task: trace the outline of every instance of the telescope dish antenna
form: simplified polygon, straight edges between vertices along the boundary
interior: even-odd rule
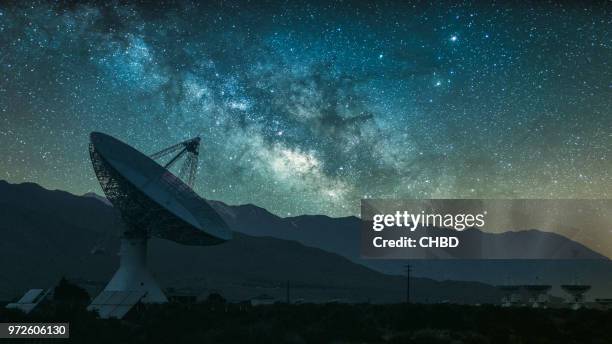
[[[90,135],[89,150],[94,171],[107,198],[120,213],[126,227],[121,238],[120,267],[100,295],[94,299],[88,309],[97,310],[101,317],[114,317],[121,318],[136,302],[151,303],[167,303],[167,298],[146,267],[147,243],[151,236],[173,241],[181,244],[205,246],[219,244],[231,239],[233,235],[225,222],[209,203],[194,192],[191,187],[195,179],[199,152],[200,137],[179,143],[154,154],[152,158],[159,158],[175,153],[169,161],[163,166],[141,152],[113,137],[99,132],[95,132]],[[185,161],[178,174],[187,176],[187,184],[168,170],[184,156]]]
[[[545,285],[535,284],[533,285],[524,285],[523,287],[526,291],[528,295],[527,303],[534,308],[538,308],[546,305],[549,301],[549,297],[548,292],[552,289],[552,285]]]
[[[508,307],[513,306],[519,304],[521,301],[521,286],[517,285],[502,285],[497,287],[502,291],[503,295],[502,300],[502,307]]]
[[[570,295],[569,302],[572,309],[579,309],[584,305],[585,301],[585,294],[591,289],[591,285],[575,284],[570,284],[566,285],[561,285],[561,287],[566,293]]]

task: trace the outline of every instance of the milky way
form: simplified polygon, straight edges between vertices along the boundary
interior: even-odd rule
[[[150,154],[174,143],[198,135],[202,136],[202,153],[196,189],[202,196],[233,204],[254,203],[282,216],[312,213],[340,216],[357,213],[360,198],[612,198],[612,73],[611,18],[605,3],[582,5],[574,4],[491,5],[451,2],[446,4],[366,2],[309,3],[253,1],[204,4],[184,2],[161,6],[20,2],[16,5],[0,5],[0,178],[13,182],[29,181],[79,194],[100,190],[91,167],[87,149],[89,131],[105,131]]]

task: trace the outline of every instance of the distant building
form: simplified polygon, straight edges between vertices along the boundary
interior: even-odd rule
[[[266,294],[263,294],[253,298],[250,300],[250,304],[253,306],[267,305],[271,305],[275,303],[276,299],[275,298],[271,296]]]
[[[20,310],[25,313],[29,313],[44,300],[47,299],[50,294],[50,289],[31,289],[24,294],[18,301],[7,304],[6,307],[8,309],[16,309]]]
[[[193,304],[197,303],[197,294],[191,291],[187,290],[178,290],[174,288],[166,288],[165,293],[169,301],[169,302],[185,304]]]
[[[182,294],[169,294],[171,295],[167,295],[169,302],[175,303],[188,304],[193,304],[197,303],[197,297],[196,295]]]
[[[604,310],[608,310],[612,309],[612,299],[608,298],[597,298],[593,304],[592,307],[596,309]]]

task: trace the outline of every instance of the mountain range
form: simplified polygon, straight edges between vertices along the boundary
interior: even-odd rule
[[[293,298],[315,301],[336,300],[384,302],[400,302],[405,294],[404,260],[362,259],[359,254],[360,236],[360,220],[355,217],[334,218],[318,215],[310,215],[282,218],[254,205],[229,206],[221,202],[210,201],[236,233],[235,240],[218,246],[206,247],[186,247],[165,240],[153,239],[150,246],[150,267],[163,285],[198,293],[220,291],[230,299],[241,300],[262,294],[283,298],[288,280]],[[117,267],[118,238],[123,226],[118,214],[104,197],[94,194],[78,196],[62,191],[47,190],[33,183],[12,184],[0,180],[0,275],[0,299],[14,296],[25,289],[51,283],[62,275],[71,277],[95,290],[101,288]],[[449,301],[466,303],[497,302],[500,293],[491,285],[513,283],[521,284],[583,282],[597,284],[603,293],[611,283],[612,268],[607,258],[580,244],[556,234],[531,230],[494,235],[483,232],[488,237],[517,239],[523,236],[540,243],[545,237],[563,242],[565,258],[588,258],[592,260],[464,260],[411,260],[415,277],[411,281],[411,293],[416,301],[429,302]]]
[[[599,297],[611,297],[612,283],[612,262],[605,256],[580,243],[571,240],[559,234],[530,229],[496,234],[492,233],[478,233],[483,251],[482,256],[493,259],[415,259],[409,261],[414,275],[438,280],[477,281],[493,285],[508,284],[553,284],[553,294],[560,296],[566,295],[559,286],[563,284],[581,283],[593,286],[588,296],[592,298]],[[254,236],[268,236],[296,241],[308,246],[318,248],[341,255],[357,263],[387,274],[399,275],[404,273],[407,260],[385,259],[363,259],[360,254],[360,219],[356,217],[332,218],[321,215],[306,215],[282,218],[254,205],[229,206],[221,202],[213,202],[214,207],[221,213],[234,230]],[[513,257],[522,259],[500,259],[500,257]]]
[[[560,296],[566,295],[559,286],[563,284],[579,283],[593,285],[588,297],[611,297],[612,283],[612,262],[604,255],[559,234],[530,229],[496,234],[492,233],[480,233],[484,256],[493,259],[469,259],[433,260],[415,259],[409,261],[414,275],[438,280],[477,281],[493,285],[506,284],[553,284],[553,294]],[[398,275],[404,274],[407,260],[385,259],[363,259],[360,254],[360,219],[356,217],[333,218],[321,215],[306,215],[282,218],[254,205],[243,205],[233,206],[213,201],[213,205],[234,230],[254,236],[267,236],[300,242],[305,245],[336,253],[354,262],[384,273]],[[511,257],[523,259],[502,259],[498,257]],[[501,247],[506,248],[504,252],[496,250]]]
[[[152,239],[149,248],[149,260],[150,268],[163,286],[191,293],[219,292],[229,299],[239,301],[265,294],[281,300],[285,297],[288,282],[293,300],[302,299],[306,301],[401,302],[405,294],[405,277],[386,274],[353,262],[340,255],[294,241],[264,236],[257,237],[237,232],[233,240],[220,245],[207,247],[185,246],[161,239]],[[11,299],[30,288],[51,286],[64,275],[95,293],[104,286],[118,266],[118,246],[122,225],[118,213],[100,197],[78,196],[62,191],[47,190],[34,183],[12,184],[0,180],[0,299]],[[414,301],[427,302],[439,302],[446,301],[462,303],[497,302],[501,294],[496,288],[482,283],[458,281],[437,281],[426,278],[412,278],[411,291]]]

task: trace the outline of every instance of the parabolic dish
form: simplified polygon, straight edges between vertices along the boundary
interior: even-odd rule
[[[231,239],[232,234],[228,226],[207,201],[197,195],[190,187],[169,171],[144,154],[112,136],[93,131],[90,136],[90,153],[95,172],[104,192],[113,205],[120,211],[129,228],[123,235],[143,233],[187,245],[212,245],[221,243]]]

